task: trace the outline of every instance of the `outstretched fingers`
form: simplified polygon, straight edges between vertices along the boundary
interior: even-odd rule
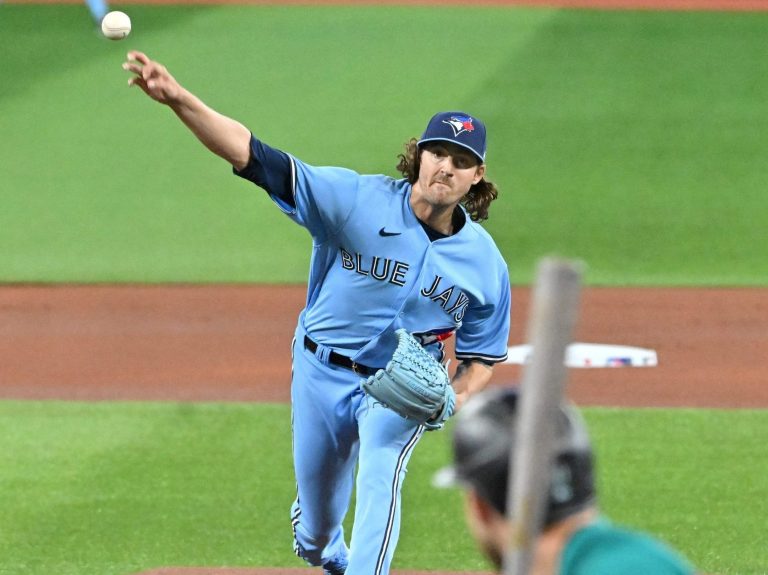
[[[126,57],[126,61],[122,64],[122,68],[135,74],[141,76],[145,67],[147,67],[152,62],[146,55],[141,52],[135,51],[129,51]]]
[[[136,50],[132,50],[127,53],[127,60],[132,61],[136,61],[144,65],[149,64],[150,60],[148,56],[142,52]]]
[[[146,87],[145,80],[146,78],[145,73],[149,73],[151,71],[145,69],[151,61],[144,53],[136,51],[129,51],[126,56],[126,60],[122,65],[123,69],[135,75],[128,80],[129,86],[138,85]]]
[[[146,92],[147,88],[146,81],[139,76],[134,76],[128,79],[128,86],[138,86]]]
[[[128,80],[128,86],[137,86],[154,99],[162,103],[168,103],[178,91],[175,81],[170,75],[162,64],[152,60],[143,52],[132,50],[127,53],[126,60],[122,65],[123,69],[134,75]]]

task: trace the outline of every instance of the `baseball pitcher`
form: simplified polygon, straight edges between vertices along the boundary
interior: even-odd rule
[[[292,401],[293,443],[297,493],[291,512],[295,552],[310,564],[323,567],[325,574],[376,575],[388,573],[400,530],[401,490],[409,460],[424,431],[438,429],[468,398],[490,381],[493,365],[506,359],[510,317],[510,289],[507,267],[492,239],[477,222],[487,218],[489,205],[497,196],[496,186],[485,179],[486,131],[480,119],[460,111],[435,114],[420,139],[409,140],[397,166],[404,178],[360,174],[345,168],[312,166],[259,140],[242,124],[216,112],[183,87],[161,65],[140,52],[130,52],[122,67],[133,74],[129,82],[172,110],[205,146],[231,164],[235,173],[266,190],[282,212],[312,235],[313,246],[306,305],[299,317],[293,344]],[[458,367],[451,379],[444,364],[444,341],[454,335]],[[353,528],[348,544],[342,526],[356,481],[356,502]]]

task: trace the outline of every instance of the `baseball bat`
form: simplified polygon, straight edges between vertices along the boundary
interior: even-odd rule
[[[576,322],[581,286],[581,265],[577,262],[545,257],[538,265],[526,335],[533,349],[530,361],[524,368],[520,389],[517,423],[514,431],[515,445],[510,448],[511,467],[508,479],[507,516],[511,525],[511,540],[504,557],[504,575],[528,575],[531,568],[536,541],[542,527],[550,479],[556,420],[554,416],[563,398],[567,371],[564,359]]]

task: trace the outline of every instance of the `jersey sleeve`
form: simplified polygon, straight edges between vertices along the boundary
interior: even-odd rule
[[[234,170],[235,174],[263,188],[283,212],[296,222],[308,229],[314,238],[320,242],[335,234],[344,224],[354,207],[357,200],[360,176],[352,170],[335,167],[317,167],[309,165],[286,153],[268,146],[252,135],[251,140],[251,157],[248,165],[241,171]]]
[[[501,265],[493,284],[493,289],[488,290],[487,300],[479,305],[469,307],[462,321],[461,328],[457,331],[455,356],[457,360],[462,361],[478,360],[488,364],[498,363],[507,359],[510,324],[511,302],[511,290],[506,265]]]

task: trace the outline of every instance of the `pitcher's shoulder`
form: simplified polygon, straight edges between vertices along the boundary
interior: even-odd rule
[[[362,185],[373,191],[378,191],[385,193],[396,195],[405,195],[411,189],[411,184],[404,178],[395,178],[382,174],[369,174],[360,176],[361,185]]]

